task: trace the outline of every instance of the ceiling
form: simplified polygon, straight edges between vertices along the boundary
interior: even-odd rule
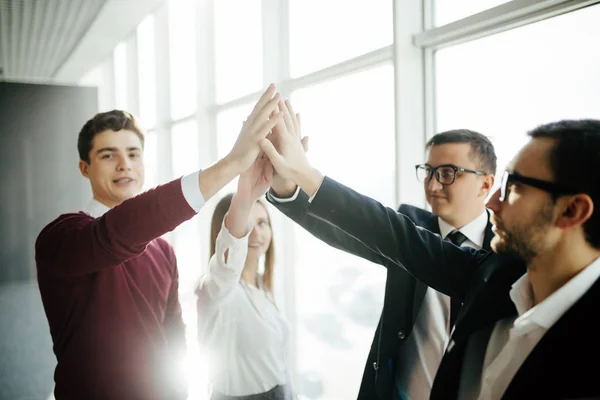
[[[165,0],[0,0],[0,67],[2,71],[1,79],[17,81],[74,82],[107,57],[118,42],[130,35],[145,16],[155,11]]]

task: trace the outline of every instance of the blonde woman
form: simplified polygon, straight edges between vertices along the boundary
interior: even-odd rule
[[[236,193],[224,197],[217,205],[211,222],[211,253],[208,272],[202,276],[197,292],[198,329],[201,345],[207,350],[209,361],[209,378],[213,387],[212,400],[257,400],[292,399],[289,381],[287,354],[290,330],[289,324],[275,303],[272,288],[274,256],[274,249],[270,218],[265,205],[259,201],[271,184],[272,167],[267,157],[259,157],[251,168],[240,176]],[[259,273],[259,262],[264,258],[264,273]]]

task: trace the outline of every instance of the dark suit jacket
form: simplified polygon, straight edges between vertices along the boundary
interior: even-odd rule
[[[393,399],[393,394],[396,371],[397,354],[404,341],[411,333],[417,317],[421,309],[428,286],[419,281],[402,268],[388,268],[383,310],[371,347],[365,368],[359,392],[358,399]],[[440,234],[438,219],[436,215],[428,211],[408,205],[401,205],[397,211],[407,216],[416,224],[436,234]],[[488,219],[482,246],[484,250],[491,251],[490,242],[493,237],[492,226]],[[460,301],[452,301],[451,325],[453,325],[460,309]]]
[[[302,193],[296,201],[274,205],[318,238],[333,246],[388,267],[388,279],[385,292],[406,291],[408,297],[417,295],[408,285],[399,287],[391,286],[396,279],[390,279],[390,270],[404,270],[434,289],[460,300],[463,304],[449,345],[435,379],[431,395],[431,399],[449,399],[457,397],[463,359],[467,342],[472,335],[483,330],[490,330],[498,320],[517,314],[509,295],[512,284],[525,273],[525,266],[518,260],[484,251],[457,247],[425,229],[418,227],[407,217],[326,177],[312,203],[308,203],[306,194]],[[511,382],[503,397],[507,399],[528,399],[533,398],[556,399],[600,396],[600,384],[595,363],[600,357],[600,342],[597,338],[597,309],[600,304],[600,280],[570,309],[549,330],[525,361]],[[398,342],[390,348],[371,349],[371,354],[395,354],[399,345],[406,339],[416,315],[413,302],[413,309],[403,304],[388,304],[383,311],[384,316],[393,308],[396,315],[388,323],[384,317],[377,332],[380,337],[387,332],[397,332]],[[390,398],[389,388],[393,387],[393,366],[381,365],[373,371],[374,376],[364,378],[377,381],[377,394],[382,398]],[[379,340],[378,346],[386,345],[386,341]],[[358,396],[370,396],[366,390]]]

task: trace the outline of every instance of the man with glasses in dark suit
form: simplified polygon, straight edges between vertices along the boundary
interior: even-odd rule
[[[294,126],[290,123],[276,141],[277,149],[267,139],[260,144],[281,177],[295,181],[307,196],[275,205],[310,232],[328,243],[392,269],[404,269],[434,289],[461,300],[463,304],[432,387],[431,399],[530,399],[599,398],[600,392],[596,369],[590,366],[600,358],[600,343],[597,338],[597,312],[600,302],[600,174],[600,120],[568,120],[539,126],[529,133],[530,139],[508,166],[500,187],[486,204],[493,212],[494,237],[491,244],[494,253],[459,247],[414,224],[409,218],[324,176],[309,164],[297,134],[289,132]],[[345,235],[354,241],[351,246]]]
[[[427,399],[461,304],[459,300],[451,301],[450,297],[423,284],[406,271],[398,268],[388,268],[383,311],[373,341],[364,372],[358,399]],[[488,212],[485,208],[485,201],[493,187],[496,168],[496,157],[493,145],[485,135],[469,130],[462,129],[443,132],[432,137],[426,144],[427,162],[416,166],[416,177],[424,186],[425,195],[432,212],[403,203],[398,211],[408,216],[416,224],[458,245],[490,251],[490,244],[493,234]]]

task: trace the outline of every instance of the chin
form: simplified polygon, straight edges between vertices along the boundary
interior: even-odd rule
[[[129,191],[121,193],[117,196],[120,202],[121,203],[137,195],[137,192],[133,191]]]
[[[519,258],[523,258],[515,250],[511,245],[501,238],[495,235],[490,244],[490,246],[493,252],[500,255],[510,256]]]
[[[447,221],[449,216],[453,214],[452,213],[449,209],[448,207],[438,205],[436,206],[432,206],[432,212],[436,215]]]
[[[249,246],[248,250],[248,254],[250,254],[258,256],[262,256],[265,252],[260,248],[250,248]]]
[[[492,239],[490,243],[490,246],[493,252],[497,253],[501,252],[502,245],[501,243],[502,241],[496,234]]]

